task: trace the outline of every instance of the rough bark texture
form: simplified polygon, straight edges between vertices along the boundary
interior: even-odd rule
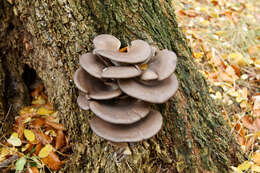
[[[1,30],[0,93],[1,103],[7,103],[0,109],[5,111],[12,105],[14,112],[23,104],[28,100],[28,92],[22,77],[25,63],[35,70],[44,83],[49,98],[59,112],[61,121],[66,125],[73,149],[71,159],[62,171],[71,172],[229,172],[229,166],[237,164],[242,161],[243,157],[235,140],[229,134],[230,130],[221,115],[221,111],[210,98],[205,80],[198,72],[192,60],[190,50],[181,31],[178,27],[170,0],[90,0],[86,1],[60,0],[55,1],[49,0],[23,0],[15,1],[10,0],[0,2],[1,8]],[[159,105],[155,107],[162,113],[164,118],[163,129],[154,138],[138,143],[128,144],[132,155],[125,155],[122,149],[112,146],[106,141],[93,134],[89,126],[89,121],[93,115],[89,112],[81,111],[76,104],[78,92],[73,83],[72,78],[74,72],[78,67],[78,55],[92,50],[92,39],[97,35],[102,33],[110,33],[117,37],[126,45],[133,39],[143,39],[160,48],[165,48],[175,51],[179,57],[176,73],[180,83],[179,90],[172,99],[165,104]],[[13,118],[16,114],[10,114]],[[16,102],[11,101],[14,97]]]

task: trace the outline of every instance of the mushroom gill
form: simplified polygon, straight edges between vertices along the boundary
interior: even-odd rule
[[[175,69],[177,61],[177,57],[175,53],[166,49],[161,51],[154,48],[146,42],[142,40],[135,40],[131,42],[131,46],[127,46],[127,52],[119,52],[121,44],[117,38],[108,34],[102,34],[94,38],[93,43],[95,48],[92,53],[87,53],[80,56],[80,68],[75,72],[73,80],[76,86],[81,92],[77,99],[77,103],[81,109],[86,110],[90,109],[96,116],[91,120],[90,125],[91,129],[99,136],[113,142],[135,142],[150,138],[156,134],[160,129],[162,125],[162,117],[160,112],[150,109],[149,103],[164,103],[178,90],[178,82],[177,78],[173,73]],[[147,67],[146,69],[138,68],[143,65]]]

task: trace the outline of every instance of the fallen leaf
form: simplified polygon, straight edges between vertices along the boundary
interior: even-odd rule
[[[52,150],[52,148],[53,150],[52,145],[48,144],[44,146],[40,151],[38,155],[40,158],[44,158],[48,156]]]
[[[230,60],[239,65],[240,66],[244,66],[248,64],[246,60],[241,53],[237,52],[238,53],[233,53],[229,54],[229,56]]]
[[[26,144],[26,145],[22,147],[21,151],[23,152],[27,150],[30,146],[32,144]]]
[[[36,113],[39,115],[49,115],[53,113],[55,111],[47,109],[43,107],[40,107],[37,111]]]
[[[35,105],[43,105],[47,102],[46,101],[43,97],[39,96],[34,100],[33,99],[32,104]]]
[[[260,166],[256,165],[252,165],[251,167],[251,171],[259,173],[260,171]]]
[[[55,147],[57,150],[61,148],[64,144],[65,142],[65,137],[64,139],[65,136],[62,130],[58,130],[57,133],[55,143]]]
[[[124,47],[119,50],[121,52],[127,52],[128,47]]]
[[[27,169],[26,173],[40,173],[37,167],[31,167]]]
[[[44,124],[44,120],[42,118],[38,118],[34,120],[31,122],[31,127],[34,128],[38,129],[42,127]]]
[[[33,152],[37,155],[39,155],[40,150],[41,150],[43,145],[41,144],[43,143],[38,143],[35,148],[35,152]]]
[[[19,116],[15,121],[14,128],[13,128],[15,132],[19,133],[18,134],[19,139],[20,138],[24,137],[23,136],[25,125],[24,125],[22,117]]]
[[[18,159],[15,164],[16,171],[22,171],[23,170],[26,163],[26,158],[24,157],[22,157]]]
[[[260,165],[260,153],[257,152],[253,153],[253,154],[251,158],[257,165]]]
[[[43,144],[47,144],[51,143],[52,139],[41,131],[35,130],[33,130],[33,131],[35,135],[37,140],[41,142]]]
[[[250,116],[245,116],[241,118],[241,119],[243,126],[251,130],[252,130],[256,127],[253,125],[253,118]]]
[[[194,52],[193,55],[196,59],[200,59],[204,56],[204,52]]]
[[[65,129],[64,125],[54,122],[48,121],[49,120],[45,121],[45,124],[48,125],[57,130],[65,130]]]
[[[10,137],[11,138],[7,139],[7,142],[12,145],[15,146],[21,146],[22,144],[21,140],[18,138],[18,134],[17,133],[13,133]]]
[[[35,136],[33,132],[30,130],[26,129],[24,131],[24,135],[25,137],[29,142],[33,142],[35,140]]]
[[[245,171],[243,170],[248,170],[249,169],[251,165],[249,161],[245,161],[237,167],[239,169],[237,170]]]
[[[61,162],[59,158],[54,152],[50,152],[50,153],[47,158],[46,156],[43,160],[44,164],[46,164],[48,167],[49,168],[52,170],[58,170],[60,167],[61,169],[61,167],[64,162],[62,160]]]

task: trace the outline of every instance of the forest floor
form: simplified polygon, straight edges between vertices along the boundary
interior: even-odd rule
[[[179,24],[183,29],[193,53],[193,56],[199,67],[200,72],[207,80],[210,85],[210,91],[211,95],[219,104],[223,106],[222,114],[229,123],[231,127],[231,132],[237,139],[242,148],[248,155],[248,160],[240,165],[233,165],[234,172],[260,172],[260,147],[259,143],[260,129],[260,0],[176,0],[172,1]]]

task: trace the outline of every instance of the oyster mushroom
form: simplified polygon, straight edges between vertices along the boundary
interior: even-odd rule
[[[110,66],[112,67],[108,67],[104,69],[103,70],[103,71],[101,75],[104,78],[131,78],[141,75],[141,71],[138,69],[132,66]]]
[[[141,79],[147,81],[151,80],[155,80],[159,78],[158,77],[157,73],[152,70],[148,69],[147,70],[146,69],[140,77]]]
[[[175,53],[166,49],[157,52],[156,56],[152,57],[148,63],[148,69],[142,74],[141,79],[146,80],[155,80],[151,77],[153,71],[156,75],[153,75],[155,79],[155,76],[157,75],[158,76],[157,80],[163,80],[169,77],[175,70],[177,62],[177,57]],[[149,74],[151,75],[148,75]],[[149,77],[151,78],[148,78]]]
[[[153,81],[149,86],[149,82],[145,83],[132,79],[122,79],[118,81],[120,89],[125,93],[128,95],[138,99],[153,103],[162,103],[167,101],[170,97],[174,95],[178,88],[178,81],[175,75],[173,73],[170,77],[162,81]]]
[[[83,93],[82,93],[78,96],[77,101],[77,103],[81,109],[85,110],[89,110],[89,103],[88,99],[89,99],[87,95]]]
[[[104,120],[105,121],[116,124],[130,124],[135,122],[143,118],[150,112],[149,108],[149,104],[146,103],[140,100],[138,100],[131,98],[127,98],[125,99],[121,99],[113,101],[90,101],[89,105],[92,112],[100,118]]]
[[[135,40],[131,42],[131,45],[126,53],[118,51],[113,50],[109,50],[103,49],[95,50],[95,54],[96,54],[114,61],[124,63],[134,64],[143,62],[147,59],[152,55],[152,49],[149,44],[142,40]]]
[[[104,50],[119,50],[120,46],[121,46],[121,42],[117,38],[112,35],[106,34],[102,34],[97,36],[93,39],[93,42],[95,50],[101,49]]]
[[[86,84],[88,84],[87,77],[84,77],[88,75],[87,74],[82,68],[78,68],[80,69],[77,69],[75,73],[74,72],[73,80],[77,88],[81,91],[85,93],[88,93],[89,91],[89,86]]]
[[[160,130],[162,123],[162,116],[158,111],[150,110],[149,103],[162,103],[168,100],[177,90],[178,86],[178,82],[176,77],[173,73],[175,69],[177,60],[175,53],[166,49],[161,51],[142,40],[136,40],[131,42],[131,46],[127,46],[127,52],[120,52],[119,49],[121,45],[120,41],[114,36],[107,34],[103,34],[94,38],[93,43],[95,48],[92,53],[88,53],[81,55],[79,61],[81,66],[75,73],[73,78],[76,86],[81,92],[77,99],[78,106],[85,110],[90,109],[96,115],[90,122],[91,129],[99,136],[114,142],[135,142],[152,137]],[[126,94],[121,95],[122,91]]]
[[[146,117],[135,123],[131,124],[123,124],[125,125],[119,124],[115,124],[109,123],[103,120],[98,117],[94,117],[91,121],[90,124],[91,128],[97,135],[110,141],[117,142],[135,142],[140,141],[144,139],[147,139],[155,135],[160,129],[162,125],[162,117],[161,115],[158,111],[152,110],[151,111]]]
[[[110,85],[106,85],[105,83],[98,79],[93,77],[87,73],[84,69],[80,67],[75,73],[74,76],[74,81],[77,87],[82,91],[89,94],[88,95],[88,96],[93,99],[102,100],[110,99],[114,98],[118,96],[122,93],[120,89],[115,87],[113,87]]]
[[[101,78],[101,76],[102,70],[106,67],[100,59],[95,55],[91,53],[87,53],[82,55],[81,55],[79,59],[80,66],[91,75],[97,78]]]

